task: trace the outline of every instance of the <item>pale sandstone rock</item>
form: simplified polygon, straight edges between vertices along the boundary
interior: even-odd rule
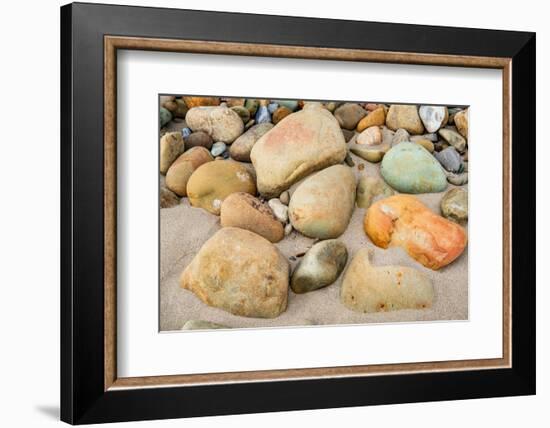
[[[231,227],[221,229],[206,242],[192,261],[185,269],[180,278],[181,287],[191,291],[201,300],[208,305],[222,309],[235,315],[259,318],[275,318],[285,310],[287,305],[289,277],[289,263],[274,245],[261,236],[247,230]]]

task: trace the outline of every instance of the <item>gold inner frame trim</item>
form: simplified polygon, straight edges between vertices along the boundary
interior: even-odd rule
[[[104,36],[104,386],[105,390],[175,386],[188,386],[210,384],[292,380],[318,378],[359,377],[363,376],[507,368],[511,367],[511,270],[511,191],[512,181],[511,158],[511,58],[447,55],[295,46],[204,41],[111,36]],[[116,355],[116,178],[116,81],[117,49],[271,57],[428,65],[502,69],[503,87],[503,313],[502,333],[503,337],[502,358],[393,364],[371,365],[255,371],[117,378]]]

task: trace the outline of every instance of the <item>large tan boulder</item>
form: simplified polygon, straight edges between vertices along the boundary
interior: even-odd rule
[[[307,103],[301,111],[289,115],[276,126],[261,137],[253,147],[250,156],[257,175],[257,184],[259,192],[266,197],[275,197],[299,180],[317,170],[342,162],[346,156],[346,147],[345,140],[338,122],[330,112],[318,104]]]
[[[230,144],[242,134],[244,130],[244,125],[242,120],[236,112],[225,106],[217,106],[213,107],[195,107],[190,109],[187,114],[185,119],[188,126],[193,132],[203,131],[210,135],[215,142],[222,142]]]
[[[362,248],[354,257],[344,275],[341,291],[341,302],[351,310],[364,313],[383,312],[404,309],[423,309],[432,307],[434,295],[433,285],[428,277],[423,273],[412,268],[401,266],[372,266],[369,259],[370,255],[368,248]]]
[[[206,242],[192,261],[185,269],[180,278],[181,287],[191,291],[206,304],[225,310],[235,315],[259,318],[270,318],[277,317],[285,310],[287,305],[289,278],[289,265],[287,260],[272,243],[255,233],[239,228],[227,227],[221,229]]]
[[[356,186],[355,177],[351,168],[343,165],[334,165],[319,172],[305,179],[296,189],[291,197],[289,205],[289,218],[294,228],[308,237],[323,239],[335,238],[341,235],[346,229],[351,218],[355,203],[355,194]]]
[[[231,160],[216,160],[216,161],[204,163],[190,177],[187,184],[187,195],[192,206],[200,207],[216,215],[220,215],[221,206],[224,199],[232,193],[241,192],[252,194],[256,194],[256,188],[253,176],[245,166]]]

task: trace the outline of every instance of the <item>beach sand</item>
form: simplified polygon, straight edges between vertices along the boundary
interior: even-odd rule
[[[372,265],[399,265],[412,267],[426,273],[434,284],[435,294],[433,307],[421,310],[404,310],[367,314],[352,312],[340,302],[340,291],[343,274],[330,286],[308,293],[297,295],[289,289],[288,308],[279,317],[272,319],[261,319],[236,316],[222,310],[208,306],[198,299],[192,292],[179,287],[179,276],[208,239],[220,228],[220,218],[201,209],[190,206],[186,197],[177,207],[160,209],[160,331],[180,330],[186,321],[200,319],[222,324],[232,328],[253,328],[264,327],[407,322],[443,320],[468,320],[468,249],[454,262],[438,271],[433,271],[424,267],[410,257],[400,248],[381,249],[373,245],[363,230],[362,224],[366,209],[356,208],[346,232],[338,238],[346,244],[348,251],[347,266],[360,248],[367,247],[373,250]],[[301,258],[291,261],[290,257],[307,251],[315,241],[294,231],[276,245],[289,261],[293,270]],[[352,168],[358,178],[361,174],[379,176],[379,164],[373,164],[352,155],[356,165]],[[415,195],[435,213],[440,213],[439,204],[444,193]],[[290,188],[291,195],[299,183]],[[363,170],[358,169],[359,164],[365,165]],[[448,190],[454,186],[449,184]]]

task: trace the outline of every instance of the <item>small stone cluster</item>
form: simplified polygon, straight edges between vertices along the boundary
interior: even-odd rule
[[[341,304],[352,310],[366,313],[404,309],[428,309],[436,295],[430,279],[419,270],[402,266],[372,266],[370,249],[364,248],[352,256],[339,238],[347,229],[355,209],[365,210],[362,233],[378,248],[399,247],[420,264],[432,270],[441,269],[458,258],[467,246],[468,192],[468,109],[459,107],[365,103],[319,102],[233,98],[161,96],[160,113],[160,207],[167,208],[177,205],[185,198],[191,206],[220,217],[221,229],[212,235],[181,274],[180,287],[191,291],[206,304],[246,317],[273,318],[284,312],[293,293],[307,293],[332,285],[345,270],[340,293]],[[275,245],[293,233],[298,233],[316,240],[292,272],[288,261]],[[425,193],[441,193],[440,213],[433,212],[413,195]],[[205,320],[189,320],[183,328],[225,328]],[[367,174],[368,168],[379,168],[381,178]]]

